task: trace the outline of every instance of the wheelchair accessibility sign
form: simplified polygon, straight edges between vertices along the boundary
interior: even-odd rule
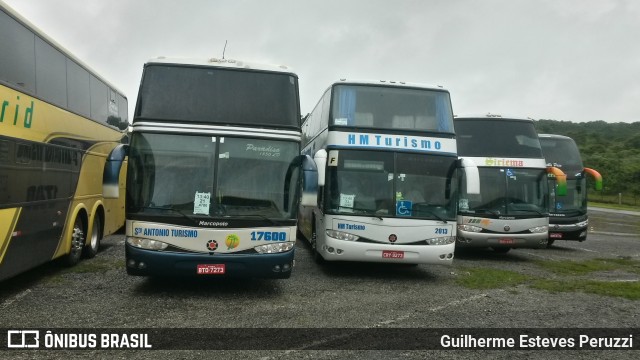
[[[405,216],[410,217],[412,214],[412,201],[403,200],[401,201],[397,201],[396,204],[396,216]]]

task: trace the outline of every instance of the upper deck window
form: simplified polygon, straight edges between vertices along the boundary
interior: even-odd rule
[[[146,66],[143,77],[135,117],[164,121],[182,121],[206,123],[299,128],[300,124],[297,91],[297,78],[290,74],[202,67],[154,64]]]
[[[578,172],[582,171],[583,166],[580,154],[577,146],[573,140],[568,138],[540,138],[540,140],[545,158],[547,162],[564,170],[565,169]]]
[[[334,87],[333,102],[333,109],[330,121],[332,125],[364,128],[385,129],[406,129],[418,131],[444,132],[453,133],[453,120],[449,92],[425,89],[384,86],[338,85]]]
[[[462,156],[479,157],[535,158],[543,158],[539,139],[532,122],[526,121],[503,119],[455,119],[455,126],[458,150],[458,154]]]

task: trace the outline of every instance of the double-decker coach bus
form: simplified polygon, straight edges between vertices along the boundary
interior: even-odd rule
[[[450,264],[454,256],[456,230],[457,170],[470,164],[458,159],[449,91],[442,88],[401,82],[341,80],[331,84],[303,124],[303,153],[314,157],[318,171],[319,190],[316,205],[300,207],[299,222],[302,235],[309,241],[315,260],[342,261],[384,262],[416,264]],[[470,192],[474,186],[478,189],[477,168],[469,165],[467,178]]]
[[[564,180],[562,171],[553,167],[547,168],[533,120],[528,118],[504,117],[498,115],[489,114],[477,116],[455,116],[454,121],[458,142],[458,153],[475,162],[479,169],[481,185],[480,194],[469,194],[461,181],[460,199],[458,213],[458,247],[490,247],[497,252],[506,253],[512,248],[539,248],[547,245],[549,219],[548,206],[548,189],[547,174],[551,172],[560,179]]]
[[[314,176],[315,170],[313,160],[300,155],[301,134],[297,75],[284,66],[275,66],[223,59],[194,60],[159,58],[145,63],[132,127],[131,141],[128,153],[126,221],[126,267],[128,274],[141,276],[206,275],[238,277],[289,278],[292,272],[296,234],[296,212],[299,204],[303,166],[310,166],[303,174]],[[304,183],[316,186],[315,178]]]
[[[127,99],[121,92],[4,3],[0,2],[0,261],[0,281],[59,257],[70,265],[77,263],[83,254],[91,258],[98,252],[101,237],[112,233],[124,226],[124,182],[115,183],[115,199],[104,199],[102,179],[108,153],[126,139],[127,115]]]
[[[574,140],[566,136],[550,134],[539,134],[540,141],[547,165],[559,168],[566,174],[566,196],[556,196],[557,190],[556,178],[553,174],[549,174],[549,235],[548,246],[552,245],[555,240],[568,240],[585,241],[587,237],[588,227],[587,202],[587,183],[586,174],[592,176],[596,190],[602,190],[602,177],[596,170],[584,167],[582,161],[579,150]]]

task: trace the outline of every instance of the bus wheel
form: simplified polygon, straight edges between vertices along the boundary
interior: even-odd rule
[[[102,237],[102,226],[100,216],[96,214],[94,219],[92,232],[90,236],[90,241],[88,245],[84,247],[83,252],[84,257],[89,258],[93,258],[98,252],[100,246],[100,242]]]
[[[75,220],[72,231],[69,252],[66,256],[65,261],[66,265],[71,266],[76,265],[80,260],[85,241],[85,227],[82,218],[78,215]]]
[[[506,253],[510,251],[512,249],[508,247],[492,247],[493,251],[497,253]]]
[[[546,246],[548,248],[552,247],[553,243],[554,243],[555,239],[549,239]]]

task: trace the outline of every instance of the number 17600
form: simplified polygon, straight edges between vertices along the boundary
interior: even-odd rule
[[[255,232],[251,232],[251,240],[254,241],[262,241],[260,240],[269,241],[286,241],[287,237],[287,236],[286,232],[268,232],[259,231]]]

